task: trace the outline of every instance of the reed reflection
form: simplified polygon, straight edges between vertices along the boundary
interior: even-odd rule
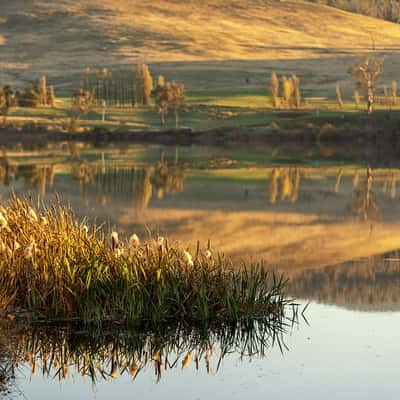
[[[292,308],[286,319],[275,323],[255,321],[237,326],[226,326],[195,328],[181,325],[159,333],[108,329],[104,328],[100,331],[88,330],[78,330],[74,327],[60,327],[56,328],[34,327],[18,330],[13,334],[13,341],[8,344],[9,357],[7,362],[14,369],[28,375],[42,374],[45,378],[65,380],[69,377],[87,377],[93,381],[114,379],[120,376],[129,375],[134,379],[148,370],[153,370],[156,383],[170,370],[192,368],[196,370],[203,370],[209,374],[218,372],[225,357],[237,355],[240,359],[263,358],[275,346],[279,347],[281,352],[287,349],[283,338],[297,322],[297,308]]]

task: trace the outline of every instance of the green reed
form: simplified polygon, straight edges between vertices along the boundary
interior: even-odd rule
[[[137,236],[133,235],[126,241],[120,241],[116,232],[106,236],[104,229],[96,226],[88,227],[84,221],[79,221],[71,210],[60,205],[54,205],[40,211],[32,206],[32,202],[15,198],[0,208],[0,308],[18,316],[27,315],[36,320],[77,320],[87,323],[100,324],[111,321],[143,327],[156,327],[181,320],[189,324],[211,324],[216,321],[230,323],[260,319],[284,319],[285,307],[291,302],[284,294],[285,282],[268,273],[261,264],[235,266],[225,258],[213,254],[210,249],[201,250],[199,246],[194,254],[169,244],[165,239],[160,238],[141,245]]]

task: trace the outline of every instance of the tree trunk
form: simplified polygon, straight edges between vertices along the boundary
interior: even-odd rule
[[[165,124],[165,115],[164,111],[160,110],[159,113],[161,126],[164,126]]]
[[[374,96],[373,88],[372,83],[371,81],[368,81],[367,98],[368,110],[368,114],[370,114],[373,112]]]

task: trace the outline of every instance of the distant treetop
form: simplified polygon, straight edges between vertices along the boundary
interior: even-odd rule
[[[348,11],[386,20],[394,22],[400,22],[400,0],[307,0],[308,2],[323,4],[333,7],[339,8]]]

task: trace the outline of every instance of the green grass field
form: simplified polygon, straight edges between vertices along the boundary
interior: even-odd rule
[[[214,92],[188,92],[187,111],[179,113],[180,127],[189,127],[195,130],[204,130],[222,127],[271,127],[275,129],[305,128],[311,126],[322,127],[328,123],[335,127],[360,125],[366,118],[365,105],[362,103],[358,106],[348,100],[341,109],[334,99],[314,98],[304,98],[301,110],[274,110],[267,92],[255,91],[218,91]],[[155,107],[121,108],[107,108],[105,122],[102,122],[101,109],[94,107],[80,119],[80,127],[103,127],[113,131],[118,129],[141,130],[152,130],[161,128],[158,114]],[[22,108],[12,109],[8,118],[9,124],[22,126],[27,123],[62,126],[67,126],[74,112],[71,108],[71,98],[59,98],[57,102],[57,108]],[[400,104],[392,106],[376,104],[376,111],[380,114],[384,113],[393,118],[397,118],[397,113],[400,109]],[[167,118],[167,122],[164,128],[175,128],[175,118],[171,113]]]

